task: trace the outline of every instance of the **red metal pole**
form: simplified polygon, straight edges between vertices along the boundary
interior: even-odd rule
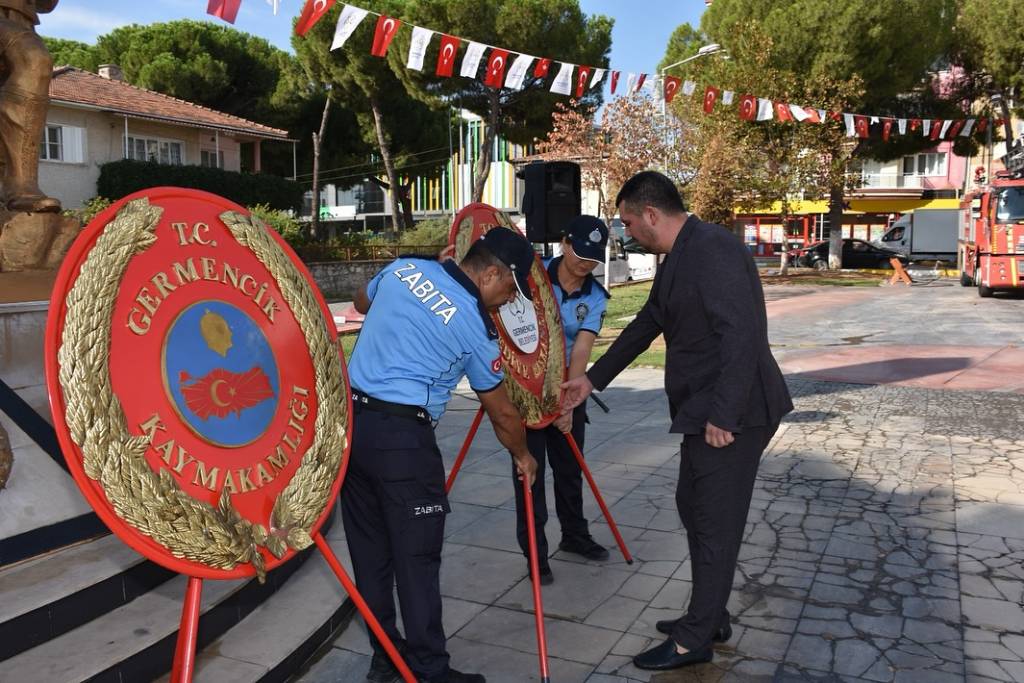
[[[189,576],[182,612],[180,625],[170,680],[174,683],[191,683],[194,674],[196,650],[197,633],[199,620],[202,588],[202,579]]]
[[[319,531],[313,537],[314,541],[345,590],[353,601],[369,627],[383,647],[406,683],[416,683],[416,678],[401,657],[390,638],[386,634],[338,560],[333,551]]]
[[[446,494],[451,490],[456,476],[460,469],[482,420],[484,413],[484,408],[480,407],[477,412],[464,442],[459,452],[446,482],[445,488]]]
[[[536,631],[540,664],[541,683],[550,683],[547,656],[546,636],[543,620],[543,608],[540,585],[538,552],[534,520],[533,501],[531,487],[527,477],[522,477],[522,484],[524,493],[525,509],[524,513],[527,525],[530,570],[532,578],[532,585],[535,614]]]
[[[564,435],[574,454],[578,463],[590,486],[597,502],[610,528],[624,558],[628,564],[632,564],[633,560],[607,506],[606,505],[593,477],[574,438],[571,433],[565,431]]]

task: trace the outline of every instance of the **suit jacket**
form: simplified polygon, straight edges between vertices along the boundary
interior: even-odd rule
[[[595,388],[601,390],[663,332],[667,344],[665,382],[672,420],[672,433],[699,434],[709,420],[715,426],[737,433],[748,427],[776,425],[793,407],[785,381],[769,347],[763,290],[753,258],[740,240],[720,226],[700,221],[696,216],[690,215],[656,276],[647,302],[621,335],[587,373]]]

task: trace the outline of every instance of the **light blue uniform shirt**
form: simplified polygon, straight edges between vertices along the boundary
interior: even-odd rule
[[[587,274],[578,290],[570,294],[563,290],[558,280],[558,268],[562,257],[558,256],[544,261],[559,307],[566,339],[566,364],[570,362],[571,352],[578,334],[582,330],[593,332],[595,336],[599,334],[602,327],[610,294],[596,281],[592,274]]]
[[[379,400],[426,408],[432,418],[439,419],[451,397],[451,393],[463,376],[468,376],[471,387],[481,393],[495,389],[503,378],[497,332],[490,316],[481,304],[477,287],[453,261],[440,262],[418,258],[400,258],[382,269],[367,285],[367,293],[372,303],[362,327],[348,367],[352,388]]]

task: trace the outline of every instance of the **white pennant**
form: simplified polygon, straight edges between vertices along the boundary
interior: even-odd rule
[[[976,121],[977,120],[972,118],[967,120],[959,135],[962,137],[965,137],[970,135],[972,131]]]
[[[407,68],[422,71],[425,53],[434,32],[432,30],[414,26],[410,44],[407,62]]]
[[[367,10],[349,5],[345,5],[339,17],[336,27],[335,33],[330,50],[332,51],[342,47],[360,23],[367,16]]]
[[[637,76],[634,72],[629,72],[627,80],[626,93],[632,93],[636,84]]]
[[[645,79],[641,87],[645,90],[649,91],[651,94],[655,94],[657,90],[656,85],[656,78],[651,77]]]
[[[942,124],[939,137],[940,139],[944,139],[946,135],[948,130],[954,121],[951,120],[944,120]]]
[[[856,130],[854,122],[854,118],[853,114],[843,113],[843,117],[846,128],[846,133],[848,137],[856,137]]]
[[[897,120],[897,124],[898,130],[900,135],[905,135],[907,127],[907,119],[902,118]]]
[[[592,88],[601,81],[605,73],[605,69],[596,68],[594,72],[590,85],[590,88]]]
[[[810,116],[803,108],[797,105],[792,104],[788,105],[788,106],[793,118],[800,122],[802,122],[809,118]]]
[[[723,105],[732,105],[734,100],[734,92],[728,90],[723,92],[722,96],[721,101]]]
[[[757,121],[761,121],[772,120],[774,116],[774,106],[771,100],[763,98],[758,98],[758,108],[756,118]]]
[[[683,82],[682,93],[687,96],[691,96],[696,88],[696,83],[692,81],[687,80]]]
[[[511,89],[518,90],[522,88],[526,74],[535,57],[521,54],[515,58],[506,76],[505,87]]]
[[[931,119],[923,119],[922,124],[923,136],[927,137],[930,133],[931,125]]]
[[[878,124],[880,121],[878,116],[872,116],[870,119],[870,124],[875,125],[873,124]]]
[[[818,116],[819,118],[819,122],[823,124],[827,121],[827,114],[826,110],[822,109],[817,109]]]
[[[553,82],[550,91],[556,93],[564,95],[569,95],[571,91],[573,69],[575,65],[570,63],[561,63],[559,72]]]
[[[461,65],[460,72],[460,76],[468,78],[475,78],[479,70],[479,66],[484,52],[487,46],[481,43],[474,42],[470,42]]]

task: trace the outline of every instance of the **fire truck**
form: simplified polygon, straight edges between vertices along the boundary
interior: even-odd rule
[[[963,286],[976,286],[980,297],[991,297],[995,291],[1024,290],[1024,147],[1018,143],[1005,160],[1008,170],[965,196],[961,206],[960,233],[958,241],[958,258]]]

